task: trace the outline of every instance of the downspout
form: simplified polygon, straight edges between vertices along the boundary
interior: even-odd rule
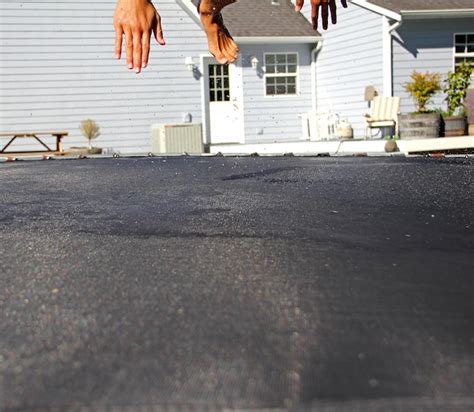
[[[321,50],[323,45],[323,41],[324,40],[320,39],[317,44],[315,48],[312,50],[311,55],[311,73],[312,95],[312,111],[315,112],[317,108],[317,93],[316,88],[317,84],[316,73],[316,63],[317,55]]]
[[[403,23],[402,18],[391,25],[388,18],[384,16],[383,19],[384,30],[383,31],[383,38],[384,46],[383,50],[384,70],[383,78],[384,96],[393,96],[393,55],[392,38],[394,31],[401,27]]]

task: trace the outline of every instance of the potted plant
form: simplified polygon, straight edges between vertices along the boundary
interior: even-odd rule
[[[89,141],[87,147],[71,147],[68,151],[69,154],[77,154],[81,155],[88,154],[102,154],[102,148],[94,147],[92,145],[92,140],[93,140],[100,136],[100,128],[98,124],[94,120],[90,119],[84,119],[81,123],[79,128],[84,137]]]
[[[409,114],[401,114],[399,117],[399,133],[401,139],[414,139],[439,137],[441,120],[441,116],[436,112],[428,109],[428,105],[435,94],[441,91],[441,75],[438,73],[424,73],[413,71],[411,77],[411,81],[404,84],[405,89],[411,96],[415,102],[417,111]]]
[[[444,93],[446,93],[447,111],[447,116],[444,116],[444,134],[446,137],[459,136],[464,136],[466,129],[466,110],[464,106],[468,89],[470,85],[472,72],[472,68],[467,62],[462,62],[456,69],[454,72],[449,72],[445,84]]]

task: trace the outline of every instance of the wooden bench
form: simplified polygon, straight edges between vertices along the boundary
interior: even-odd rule
[[[0,138],[11,138],[8,142],[0,151],[0,153],[55,153],[59,154],[62,153],[62,138],[68,135],[68,132],[60,131],[54,131],[52,132],[32,132],[24,133],[20,132],[0,133]],[[6,149],[18,138],[32,138],[37,140],[47,150],[25,151],[7,152]],[[53,150],[42,140],[46,137],[56,137],[56,150]]]

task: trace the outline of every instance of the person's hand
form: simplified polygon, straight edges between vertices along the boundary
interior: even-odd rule
[[[319,14],[321,14],[323,26],[323,30],[327,30],[328,26],[328,17],[330,12],[331,16],[331,20],[332,24],[337,24],[337,11],[336,0],[311,0],[311,4],[312,8],[311,15],[313,28],[315,31],[318,27]],[[304,4],[304,0],[296,0],[295,9],[296,11],[300,11]],[[347,8],[347,0],[341,0],[341,3],[344,8]]]
[[[121,59],[122,49],[122,40],[124,35],[127,64],[129,69],[133,69],[138,73],[147,66],[150,49],[150,42],[151,32],[153,31],[156,41],[161,45],[165,44],[161,27],[161,18],[150,0],[118,0],[114,17],[114,26],[116,34],[115,45],[115,55],[117,59]]]

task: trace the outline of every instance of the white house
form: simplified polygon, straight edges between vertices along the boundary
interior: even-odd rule
[[[97,142],[98,146],[126,152],[150,152],[150,128],[151,124],[202,123],[204,143],[242,143],[298,140],[302,138],[301,114],[316,108],[315,50],[321,38],[302,15],[295,12],[288,0],[242,0],[224,9],[225,20],[242,51],[237,62],[228,66],[218,65],[208,53],[206,40],[195,9],[190,0],[162,0],[157,2],[167,43],[165,47],[153,44],[149,66],[139,75],[127,69],[124,62],[113,59],[114,35],[112,20],[116,0],[99,0],[95,2],[29,0],[29,1],[0,1],[1,24],[0,31],[0,131],[68,130],[71,134],[64,142],[65,147],[85,144],[78,128],[82,119],[91,118],[99,123],[102,133]]]

